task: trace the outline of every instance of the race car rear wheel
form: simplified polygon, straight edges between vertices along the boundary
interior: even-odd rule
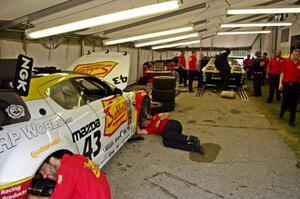
[[[150,114],[151,108],[151,101],[149,97],[147,96],[145,96],[142,101],[141,107],[138,117],[139,115],[138,122],[140,127],[141,127],[142,119],[145,118],[146,115]]]

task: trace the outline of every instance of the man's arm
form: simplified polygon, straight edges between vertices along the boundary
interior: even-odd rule
[[[158,115],[161,121],[162,120],[163,120],[170,117],[170,113],[166,112],[162,112],[164,113],[159,113]]]
[[[138,128],[137,130],[137,134],[140,135],[146,135],[150,133],[145,129],[142,129]]]
[[[282,82],[284,77],[284,73],[282,71],[280,75],[279,86],[279,90],[282,91],[283,90],[283,86]]]

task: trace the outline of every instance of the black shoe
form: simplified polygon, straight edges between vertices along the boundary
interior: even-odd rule
[[[295,127],[296,125],[295,121],[290,121],[289,124],[290,127]]]
[[[284,112],[282,111],[280,111],[279,117],[281,120],[284,116]]]
[[[257,97],[258,97],[258,95],[254,94],[253,94],[250,96]]]
[[[267,103],[269,104],[273,102],[273,100],[267,99]]]
[[[275,99],[278,101],[280,101],[281,97]]]

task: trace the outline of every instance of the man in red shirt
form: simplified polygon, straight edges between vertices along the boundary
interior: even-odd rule
[[[274,58],[272,58],[267,67],[266,75],[266,79],[269,79],[269,95],[267,99],[267,103],[272,103],[274,97],[274,93],[276,89],[276,99],[279,100],[280,100],[281,96],[279,89],[279,79],[281,71],[282,66],[284,62],[284,60],[281,56],[281,50],[277,50]]]
[[[246,71],[246,75],[247,79],[251,79],[252,78],[251,69],[251,68],[253,61],[250,57],[250,55],[247,55],[247,57],[243,62],[243,67],[244,65],[243,69]]]
[[[263,71],[263,75],[262,86],[264,86],[265,81],[266,77],[266,73],[268,65],[269,65],[269,61],[270,61],[268,57],[267,56],[267,52],[264,52],[263,55],[263,57],[262,57],[264,61]]]
[[[186,61],[185,57],[184,52],[183,50],[180,50],[180,53],[178,59],[178,63],[179,67],[177,71],[178,71],[179,75],[179,85],[185,84],[183,85],[186,86],[187,86],[187,74],[186,65]]]
[[[300,49],[294,49],[292,53],[292,58],[285,61],[283,65],[281,74],[280,75],[279,90],[283,91],[283,100],[281,106],[280,114],[280,118],[283,118],[286,108],[288,107],[290,108],[290,112],[289,125],[293,127],[294,125],[295,127],[297,105],[299,93],[300,71]]]
[[[55,189],[50,198],[53,199],[110,199],[111,197],[109,185],[105,175],[100,170],[98,166],[92,161],[84,156],[78,154],[72,156],[65,154],[61,159],[56,155],[54,154],[47,159],[42,165],[39,170],[39,172],[43,178],[47,178],[56,181]]]
[[[164,146],[183,150],[190,151],[194,151],[199,153],[204,154],[204,149],[200,146],[200,142],[198,138],[194,136],[187,136],[182,134],[182,126],[180,122],[176,120],[170,119],[169,118],[169,113],[160,113],[158,114],[153,115],[155,116],[148,115],[143,118],[142,123],[141,125],[142,129],[138,129],[138,134],[154,134],[161,135],[163,139],[163,142]]]
[[[188,68],[189,74],[189,92],[193,92],[193,81],[196,76],[198,79],[198,88],[202,86],[201,83],[200,72],[199,74],[198,67],[196,53],[195,51],[192,51],[192,53],[189,58],[188,60],[189,66],[189,70]]]

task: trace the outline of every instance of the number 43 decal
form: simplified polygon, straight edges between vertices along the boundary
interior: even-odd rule
[[[92,136],[92,134],[85,138],[84,146],[83,151],[83,155],[87,157],[92,160],[92,157],[96,157],[99,153],[101,149],[101,144],[100,140],[101,136],[101,132],[100,130],[96,130]],[[96,147],[95,151],[92,146],[92,140],[93,140],[96,146]]]

